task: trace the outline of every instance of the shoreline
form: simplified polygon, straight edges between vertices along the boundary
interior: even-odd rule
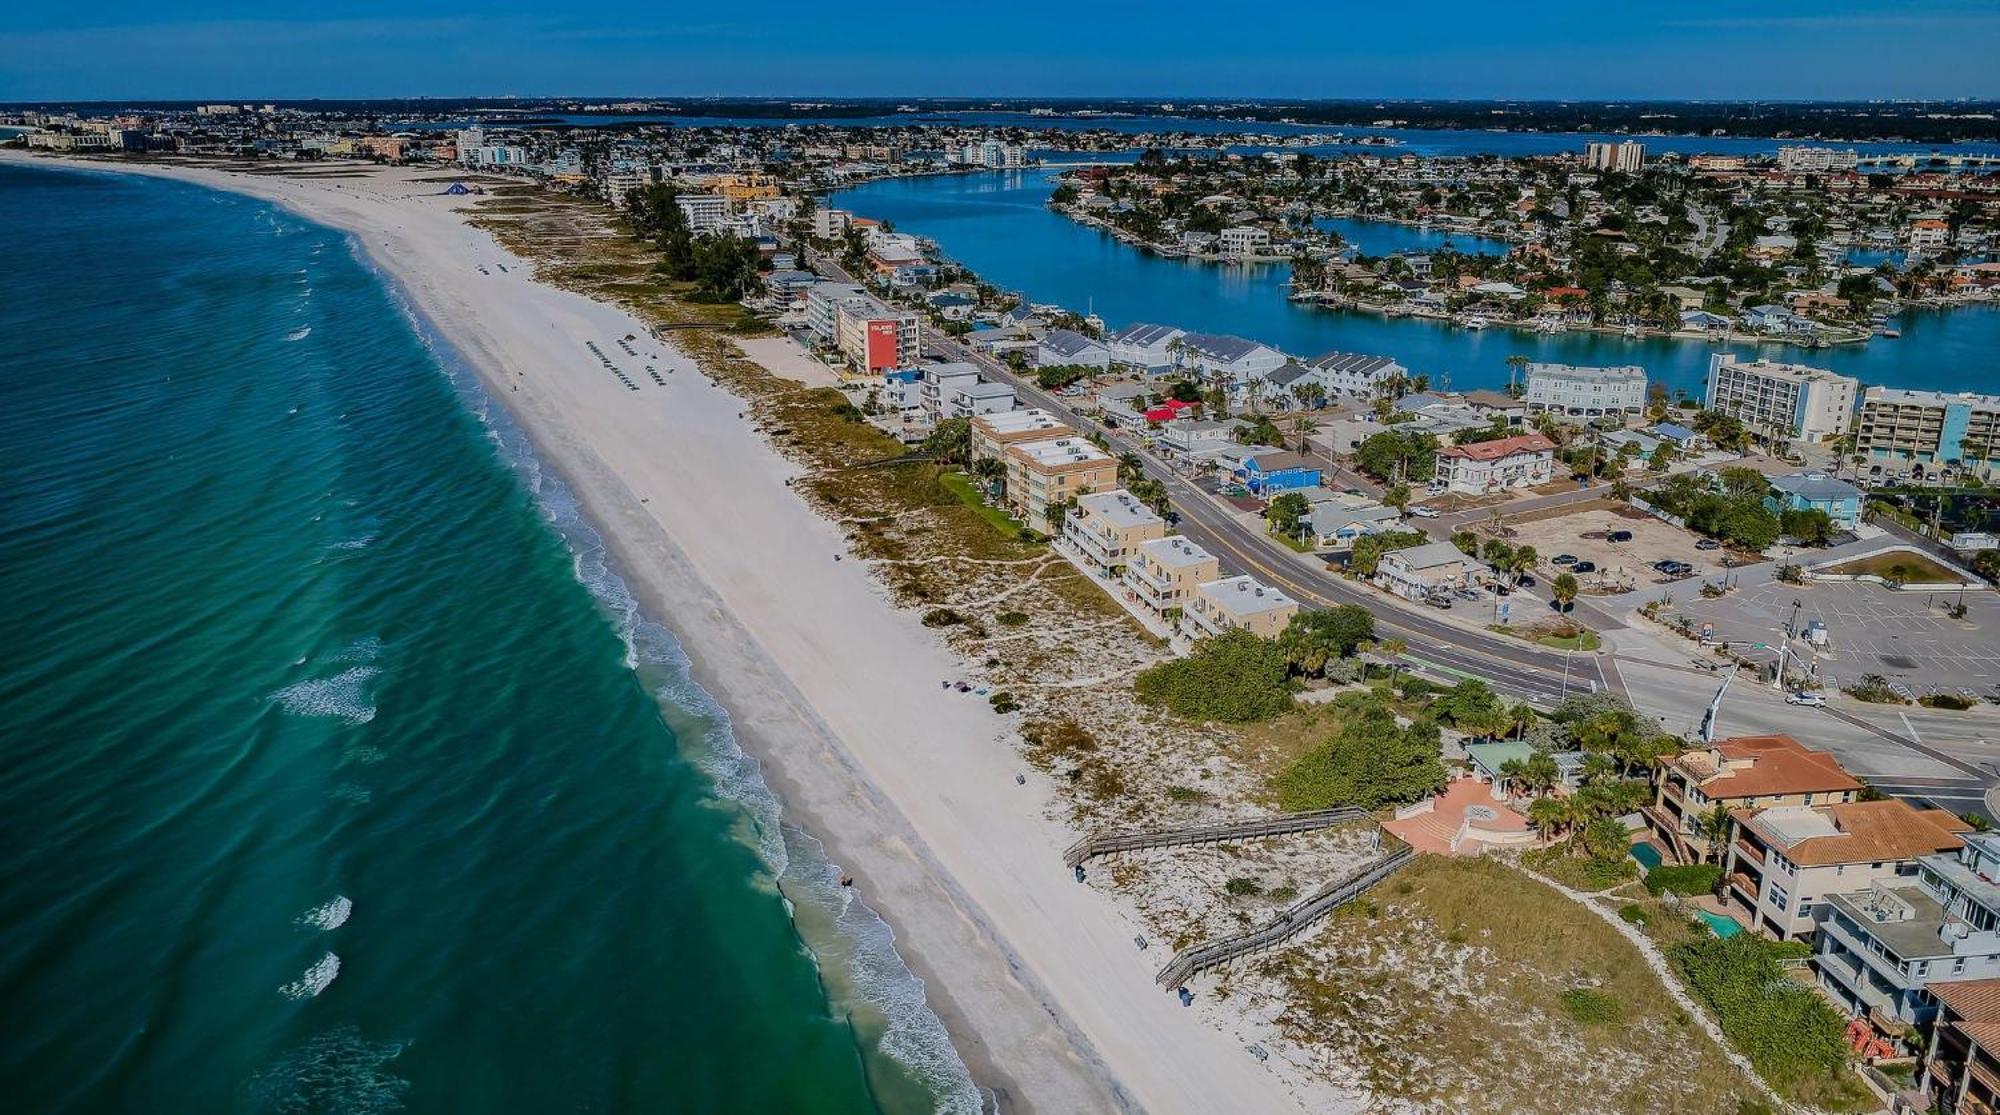
[[[1150,968],[1131,950],[1125,914],[1108,894],[1076,885],[1061,869],[1059,850],[1073,834],[1045,819],[1052,795],[1042,778],[1017,789],[1011,722],[930,682],[962,667],[914,615],[896,608],[862,563],[829,560],[847,549],[839,525],[820,518],[783,484],[798,471],[739,416],[744,404],[700,375],[690,359],[646,339],[646,327],[620,309],[532,281],[532,267],[465,223],[460,203],[406,180],[396,196],[397,171],[340,181],[232,173],[212,168],[9,156],[13,162],[168,177],[256,197],[350,233],[480,379],[575,495],[646,616],[667,618],[691,661],[690,675],[727,710],[740,746],[757,759],[789,822],[823,842],[828,861],[847,865],[869,905],[886,921],[962,1059],[1003,1110],[1294,1110],[1300,1097],[1217,1030],[1152,986]],[[633,395],[586,361],[583,343],[631,334],[671,372],[670,387]],[[498,276],[475,271],[482,259],[517,264]]]

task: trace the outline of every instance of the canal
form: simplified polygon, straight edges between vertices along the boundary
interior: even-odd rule
[[[1910,311],[1898,323],[1902,337],[1821,350],[1741,343],[1728,345],[1654,337],[1638,339],[1584,332],[1545,335],[1500,328],[1470,331],[1442,323],[1296,305],[1286,300],[1287,266],[1192,262],[1155,256],[1047,209],[1057,170],[1033,170],[888,179],[837,192],[827,202],[935,241],[942,253],[1000,288],[1085,313],[1095,311],[1114,329],[1140,320],[1245,336],[1305,358],[1333,349],[1392,356],[1441,387],[1460,390],[1506,385],[1509,355],[1581,365],[1639,364],[1654,381],[1700,398],[1711,354],[1726,349],[1830,369],[1872,384],[1928,389],[2000,391],[2000,306]],[[1368,253],[1437,245],[1419,239],[1444,236],[1393,224],[1350,221],[1336,227]],[[1463,237],[1465,251],[1485,246]]]

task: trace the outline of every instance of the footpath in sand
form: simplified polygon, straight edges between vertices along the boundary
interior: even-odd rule
[[[841,528],[815,514],[785,483],[797,471],[744,420],[742,400],[705,380],[693,361],[650,339],[637,346],[665,379],[633,391],[607,371],[585,345],[590,342],[629,366],[616,341],[648,330],[625,311],[532,281],[532,266],[465,221],[466,199],[438,196],[406,169],[333,179],[119,164],[276,201],[307,217],[353,233],[512,412],[542,458],[573,488],[645,609],[677,632],[694,660],[696,679],[729,709],[743,746],[761,759],[791,818],[820,837],[896,931],[899,944],[980,1083],[994,1088],[1008,1108],[1045,1111],[1268,1112],[1357,1109],[1353,1098],[1274,1071],[1152,983],[1157,955],[1134,950],[1131,925],[1108,896],[1071,880],[1059,852],[1076,835],[1051,822],[1051,789],[1039,778],[1015,785],[1022,764],[1005,722],[981,701],[939,687],[963,668],[912,613],[893,607],[863,562],[834,560],[847,549]],[[778,342],[752,342],[750,354],[779,374],[806,375]]]

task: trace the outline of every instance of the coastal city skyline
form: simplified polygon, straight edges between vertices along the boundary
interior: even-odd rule
[[[0,37],[0,626],[0,960],[0,1093],[22,1112],[1009,1115],[1025,1112],[1503,1115],[1993,1115],[2000,1103],[2000,101],[1985,87],[2000,17],[1986,4],[1865,0],[1605,11],[1298,7],[1245,20],[1182,4],[974,10],[905,3],[661,12],[638,4],[335,0],[303,14],[207,0],[164,13],[116,0],[87,11],[33,10]]]
[[[1911,5],[1872,0],[1761,5],[1754,13],[1718,0],[1612,12],[1501,8],[1456,0],[1428,7],[1420,32],[1400,10],[1320,4],[1270,12],[1271,33],[1219,40],[1203,31],[1207,11],[1195,5],[1017,6],[998,28],[975,15],[897,0],[866,11],[787,2],[740,14],[712,9],[682,17],[622,0],[591,0],[554,14],[538,3],[341,3],[290,16],[225,0],[177,7],[170,17],[126,0],[79,12],[44,6],[15,13],[0,34],[0,101],[105,98],[532,96],[604,92],[632,96],[987,96],[1611,98],[1688,99],[1960,98],[1992,95],[1982,62],[2000,51],[2000,15],[1987,4],[1954,0]]]

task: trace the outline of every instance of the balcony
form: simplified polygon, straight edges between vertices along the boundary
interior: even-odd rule
[[[1740,893],[1754,906],[1759,892],[1759,881],[1742,872],[1731,873],[1728,879],[1730,887]]]
[[[1739,859],[1755,864],[1761,868],[1764,864],[1765,859],[1763,850],[1742,839],[1739,839],[1733,844]]]

